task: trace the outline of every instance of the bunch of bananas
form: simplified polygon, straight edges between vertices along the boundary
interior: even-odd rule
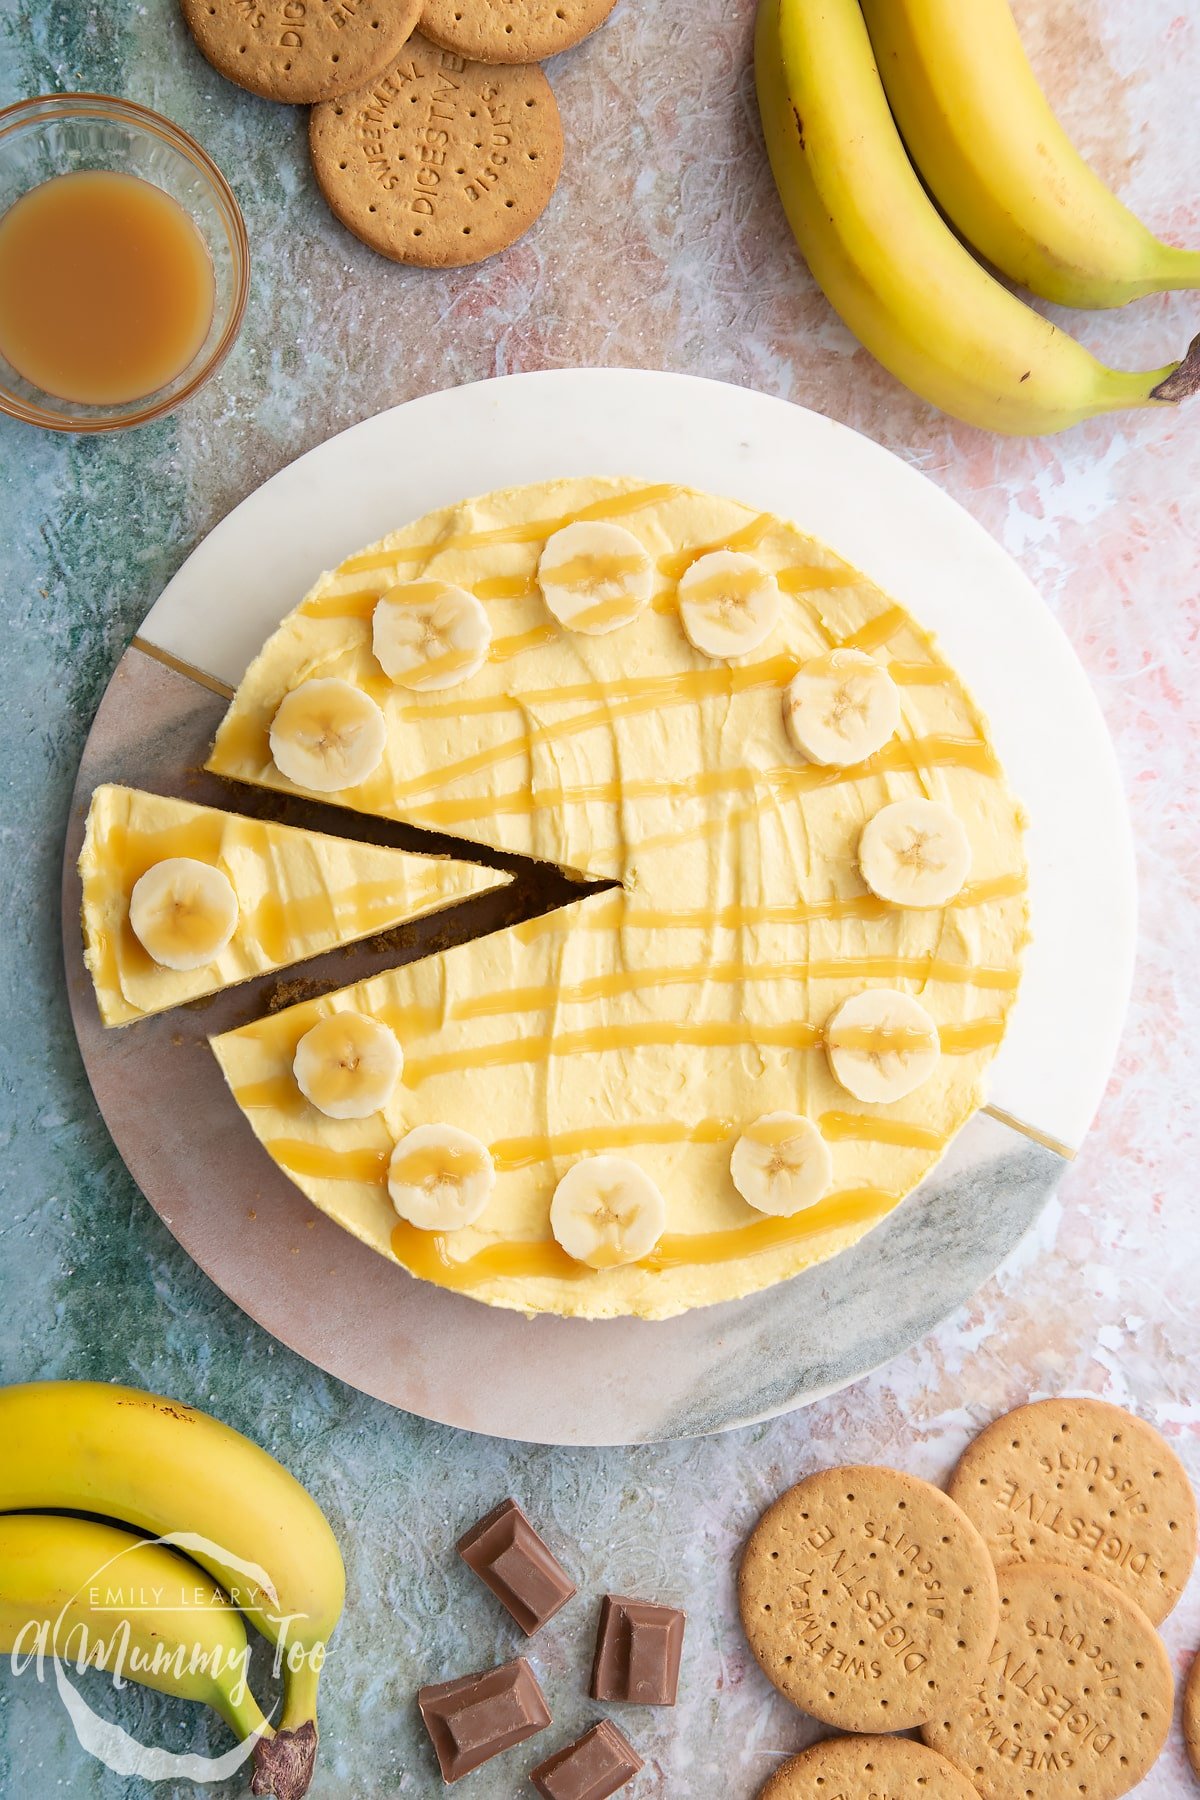
[[[341,1613],[345,1587],[344,1565],[332,1530],[310,1495],[266,1452],[217,1420],[173,1401],[133,1389],[88,1382],[47,1382],[0,1389],[0,1617],[0,1653],[56,1652],[64,1663],[87,1653],[93,1664],[148,1686],[213,1706],[242,1740],[254,1737],[252,1793],[298,1800],[310,1783],[317,1747],[316,1692],[327,1640]],[[243,1614],[277,1647],[284,1688],[280,1721],[270,1725],[244,1682],[248,1653]],[[122,1527],[83,1517],[53,1515],[43,1508],[123,1520]]]
[[[1049,106],[1023,50],[1007,0],[759,0],[755,56],[759,104],[772,170],[792,231],[820,287],[864,346],[909,388],[947,413],[982,428],[1010,434],[1046,434],[1101,413],[1179,401],[1200,388],[1200,336],[1181,362],[1144,373],[1105,367],[1076,340],[1034,311],[977,262],[955,231],[1005,275],[1051,301],[1082,307],[1114,306],[1150,292],[1200,287],[1200,252],[1177,250],[1157,240],[1115,197],[1073,147]]]

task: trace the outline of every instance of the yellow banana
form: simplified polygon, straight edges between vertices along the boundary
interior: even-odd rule
[[[1049,433],[1101,413],[1180,400],[1200,386],[1200,337],[1182,361],[1151,372],[1117,372],[1104,366],[1073,338],[1033,311],[983,269],[943,222],[912,169],[888,107],[857,0],[760,0],[756,36],[756,68],[760,107],[771,165],[791,228],[816,280],[855,335],[901,382],[942,410],[981,428],[1018,435]]]
[[[151,1688],[214,1707],[241,1739],[272,1732],[246,1683],[249,1651],[243,1619],[192,1562],[172,1550],[106,1524],[71,1517],[15,1514],[0,1519],[0,1655],[15,1655],[19,1668],[56,1654],[64,1665],[98,1667]]]
[[[316,1755],[316,1689],[328,1639],[342,1611],[345,1580],[341,1554],[327,1521],[308,1493],[266,1452],[214,1418],[176,1402],[130,1388],[69,1380],[0,1388],[0,1511],[62,1508],[105,1515],[156,1535],[187,1534],[186,1553],[205,1568],[266,1637],[281,1647],[285,1701],[275,1741],[258,1745],[255,1792],[302,1792]]]
[[[1150,292],[1200,287],[1200,252],[1175,248],[1160,241],[1123,205],[1077,151],[1052,110],[1027,59],[1007,0],[860,0],[884,87],[913,160],[940,206],[964,237],[1005,274],[1048,300],[1079,307],[1113,307]]]

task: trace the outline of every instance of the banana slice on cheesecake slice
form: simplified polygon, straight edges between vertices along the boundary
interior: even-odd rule
[[[581,1159],[558,1181],[549,1210],[552,1234],[569,1257],[599,1271],[639,1261],[652,1251],[666,1227],[666,1203],[657,1185],[636,1162],[619,1156],[598,1155]]]
[[[193,857],[174,856],[155,863],[136,880],[129,898],[129,922],[133,933],[155,963],[175,972],[191,972],[211,964],[229,944],[237,927],[240,906],[232,883],[223,871]]]

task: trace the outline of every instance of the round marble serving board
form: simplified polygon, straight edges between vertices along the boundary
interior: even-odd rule
[[[625,370],[573,370],[514,376],[426,396],[363,422],[299,459],[256,491],[200,544],[168,587],[114,673],[82,758],[64,861],[64,940],[68,988],[80,1047],[100,1109],[133,1176],[171,1231],[224,1292],[283,1343],[361,1390],[430,1419],[505,1437],[564,1444],[633,1443],[712,1432],[773,1415],[839,1389],[918,1341],[988,1278],[1037,1217],[1093,1117],[1113,1058],[1131,980],[1135,918],[1133,853],[1116,764],[1095,700],[1067,642],[1020,570],[968,515],[915,469],[835,421],[761,394],[691,377]],[[997,748],[1028,811],[1034,941],[1009,1033],[991,1071],[990,1108],[969,1122],[936,1170],[888,1219],[845,1254],[763,1294],[662,1322],[525,1319],[420,1282],[358,1243],[310,1205],[265,1155],[229,1099],[206,1037],[270,1009],[562,902],[566,888],[553,873],[522,865],[514,887],[390,935],[117,1031],[102,1030],[79,946],[77,858],[88,800],[97,782],[115,780],[409,847],[430,847],[429,835],[221,783],[200,770],[228,693],[268,634],[326,567],[393,528],[449,501],[502,486],[586,473],[688,483],[790,517],[861,568],[930,627],[989,715]]]

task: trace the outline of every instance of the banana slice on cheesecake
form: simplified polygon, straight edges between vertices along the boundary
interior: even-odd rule
[[[537,578],[547,609],[567,629],[591,635],[603,635],[633,622],[649,602],[654,578],[654,564],[640,540],[624,527],[604,521],[576,521],[549,536],[538,563]]]
[[[129,923],[135,935],[156,964],[175,971],[195,971],[213,962],[229,944],[238,924],[239,906],[235,889],[223,871],[197,859],[184,856],[163,859],[145,871],[132,888],[129,903]]]
[[[342,678],[330,677],[305,680],[285,696],[274,716],[269,732],[269,746],[277,770],[298,787],[317,793],[331,793],[354,788],[374,773],[382,761],[388,735],[383,713],[369,695]]]
[[[487,660],[493,634],[486,612],[476,596],[459,587],[439,581],[424,580],[398,584],[382,596],[372,614],[372,639],[374,656],[390,679],[399,686],[416,691],[435,691],[457,686],[478,672]]]
[[[864,761],[883,747],[899,728],[901,713],[899,691],[885,668],[864,652],[850,648],[839,648],[804,663],[784,690],[784,724],[794,748],[808,760],[822,766],[847,767]]]
[[[747,1203],[761,1213],[788,1217],[818,1202],[828,1190],[832,1179],[833,1166],[831,1150],[812,1120],[789,1112],[776,1111],[761,1116],[739,1136],[730,1158],[730,1173],[735,1187]]]
[[[915,908],[946,906],[962,889],[970,869],[970,841],[963,823],[949,808],[928,799],[914,798],[889,803],[868,821],[860,836],[858,855],[860,871],[866,884],[879,897],[896,905]]]
[[[774,575],[749,554],[729,550],[710,552],[694,561],[679,580],[677,592],[681,625],[691,645],[711,658],[728,659],[749,653],[761,645],[778,623],[782,609],[782,595]]]
[[[666,1227],[665,1201],[659,1188],[637,1163],[619,1156],[598,1155],[581,1159],[559,1180],[550,1206],[550,1224],[554,1237],[570,1257],[599,1271],[639,1261],[653,1249]]]
[[[486,1209],[495,1184],[495,1169],[488,1147],[469,1132],[449,1125],[431,1124],[416,1127],[397,1143],[389,1161],[388,1190],[395,1211],[412,1225],[427,1231],[452,1232],[474,1224]]]
[[[900,1100],[915,1091],[933,1074],[940,1056],[940,1039],[936,1022],[916,999],[900,990],[876,988],[851,996],[836,1009],[825,1027],[826,1053],[834,1076],[845,1089],[863,1102],[885,1104]]]
[[[339,1011],[322,1019],[299,1039],[293,1064],[293,1074],[303,1096],[325,1116],[339,1120],[367,1118],[389,1103],[403,1069],[403,1051],[393,1032],[374,1018],[351,1011]]]

